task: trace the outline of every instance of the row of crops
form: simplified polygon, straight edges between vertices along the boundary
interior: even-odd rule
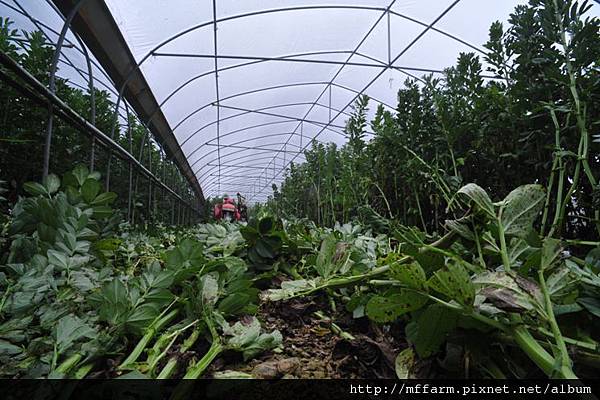
[[[464,185],[454,197],[465,214],[447,224],[451,229],[442,237],[433,237],[373,214],[377,226],[385,226],[388,234],[375,234],[371,225],[348,225],[320,229],[307,220],[281,221],[265,215],[246,224],[207,224],[176,230],[159,226],[142,233],[124,224],[110,206],[116,195],[102,191],[98,175],[80,166],[60,179],[52,174],[45,184],[29,183],[24,188],[30,195],[20,200],[3,224],[2,247],[8,251],[2,258],[0,316],[0,376],[7,377],[201,377],[223,353],[232,363],[222,363],[210,373],[249,377],[253,373],[242,365],[257,356],[282,360],[285,340],[280,331],[266,329],[257,316],[261,307],[281,302],[284,308],[298,306],[294,299],[318,303],[317,315],[338,341],[356,342],[362,339],[351,331],[366,318],[395,338],[383,356],[393,355],[396,373],[401,377],[415,376],[423,364],[445,353],[445,362],[434,369],[441,376],[454,374],[497,378],[548,376],[570,378],[595,375],[600,355],[595,335],[598,331],[600,283],[598,250],[592,250],[584,259],[569,254],[568,243],[551,237],[541,238],[532,228],[544,204],[545,194],[540,185],[523,185],[495,203],[477,184]]]
[[[596,377],[600,366],[600,234],[598,132],[600,124],[600,22],[587,16],[590,4],[561,0],[532,0],[514,11],[508,27],[491,26],[486,58],[496,79],[484,79],[479,58],[462,54],[456,66],[447,70],[444,79],[425,78],[425,82],[408,81],[399,94],[396,112],[379,109],[370,125],[375,138],[366,140],[368,97],[359,97],[346,127],[350,143],[341,147],[316,145],[306,153],[307,163],[292,166],[268,203],[255,207],[248,223],[205,223],[189,227],[162,225],[153,218],[153,207],[144,207],[143,226],[124,219],[122,196],[104,190],[101,174],[82,165],[63,171],[55,159],[54,172],[43,182],[36,182],[34,168],[20,168],[15,158],[22,142],[39,140],[40,116],[37,126],[27,126],[24,109],[6,114],[4,121],[22,127],[9,142],[0,199],[0,377],[101,378],[298,377],[362,377],[575,378]],[[67,145],[77,133],[64,126],[56,145],[69,157]],[[11,102],[10,90],[0,96],[9,111],[26,106],[23,101]],[[33,49],[19,53],[23,64],[38,60]],[[5,23],[2,35],[14,35]]]

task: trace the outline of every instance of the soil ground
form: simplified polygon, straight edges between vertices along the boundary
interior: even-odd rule
[[[257,317],[263,324],[266,331],[279,330],[283,336],[283,351],[267,353],[245,364],[237,353],[226,353],[212,364],[210,372],[225,371],[235,371],[249,373],[258,378],[395,378],[394,360],[399,351],[407,346],[401,335],[396,335],[391,332],[385,333],[366,318],[353,319],[351,315],[343,309],[333,314],[324,298],[313,296],[272,303],[262,303]],[[352,335],[355,339],[345,339],[332,330],[332,321],[348,334]],[[328,310],[328,319],[324,320],[315,315],[314,312]]]

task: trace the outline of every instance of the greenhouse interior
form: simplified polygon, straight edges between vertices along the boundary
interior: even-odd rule
[[[0,0],[0,378],[101,379],[400,379],[592,379],[600,374],[600,0],[541,0],[247,0]]]

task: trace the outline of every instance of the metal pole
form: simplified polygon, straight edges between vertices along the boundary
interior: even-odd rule
[[[329,121],[330,122],[331,122],[332,106],[332,86],[330,85],[329,84],[328,102]]]
[[[66,34],[68,31],[70,24],[80,8],[86,0],[79,0],[78,2],[69,13],[65,20],[57,42],[50,69],[49,86],[50,91],[54,94],[56,91],[56,75],[59,58]],[[42,174],[43,180],[46,180],[49,172],[49,167],[51,146],[53,127],[54,107],[50,101],[48,104],[48,120],[46,130],[46,135],[43,158],[43,169]]]
[[[133,193],[133,166],[130,160],[129,162],[128,190],[128,220],[130,224],[134,224],[133,215],[132,199]],[[127,125],[127,135],[129,146],[129,152],[133,154],[133,145],[131,123],[131,118],[129,108],[126,103]]]
[[[387,15],[387,40],[388,60],[388,66],[392,67],[391,66],[391,26],[390,13],[388,8]]]
[[[148,185],[149,183],[148,190],[148,214],[149,218],[154,214],[153,203],[152,190],[153,185],[151,180],[149,180]],[[152,142],[149,137],[148,144],[148,155],[149,169],[152,173]]]

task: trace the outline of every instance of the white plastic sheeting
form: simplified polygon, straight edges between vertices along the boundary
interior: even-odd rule
[[[105,0],[200,182],[206,197],[239,191],[252,201],[260,201],[271,193],[271,184],[280,182],[290,162],[303,162],[302,150],[310,146],[311,139],[342,144],[345,140],[343,128],[349,112],[349,107],[361,92],[371,97],[371,116],[378,104],[395,108],[397,92],[407,77],[439,71],[453,65],[460,52],[480,52],[487,40],[489,27],[494,20],[506,21],[515,6],[526,0],[334,0],[325,4],[314,0]]]
[[[16,29],[19,33],[26,32],[41,31],[47,43],[52,44],[56,42],[64,23],[64,19],[53,6],[50,1],[42,0],[37,1],[25,0],[0,0],[0,16],[9,18],[12,23],[11,28]],[[58,75],[69,80],[70,84],[83,90],[88,91],[88,70],[84,51],[80,43],[72,32],[68,30],[58,63]],[[92,65],[92,73],[95,87],[108,92],[111,100],[116,101],[118,93],[111,80],[95,58],[92,53],[88,52],[90,56]],[[126,121],[125,117],[126,113],[125,106],[121,105],[119,112],[122,121]],[[24,41],[22,46],[29,46]]]
[[[307,0],[217,0],[214,9],[212,0],[107,0],[108,5],[176,135],[207,196],[240,191],[253,200],[260,200],[271,193],[271,185],[281,181],[285,167],[292,161],[300,163],[303,159],[301,152],[313,139],[341,144],[345,141],[343,129],[352,102],[361,91],[371,97],[370,109],[373,113],[379,102],[394,108],[397,92],[409,74],[420,76],[428,70],[440,71],[454,64],[460,52],[477,51],[487,39],[489,25],[496,20],[505,21],[519,0],[407,0],[336,1],[325,3]]]

